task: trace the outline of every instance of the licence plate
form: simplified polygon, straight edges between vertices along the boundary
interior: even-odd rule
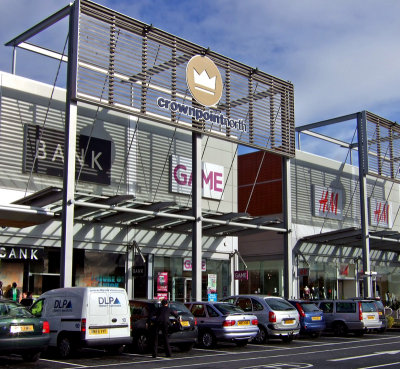
[[[249,320],[246,320],[242,321],[238,321],[238,325],[241,326],[246,325],[250,325],[250,321]]]
[[[89,329],[89,335],[99,335],[108,334],[108,329]]]
[[[375,316],[369,315],[368,318],[370,320],[374,320],[375,318]]]
[[[31,332],[35,331],[33,325],[12,325],[14,326],[10,326],[10,333]]]
[[[295,322],[295,320],[291,319],[287,320],[284,320],[284,324],[294,324]]]
[[[316,316],[312,317],[313,322],[314,321],[318,321],[321,320],[321,317],[319,316]]]
[[[182,328],[183,327],[189,327],[190,325],[189,321],[186,321],[185,320],[181,321]]]

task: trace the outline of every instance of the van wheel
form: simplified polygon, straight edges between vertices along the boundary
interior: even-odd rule
[[[200,336],[200,341],[201,345],[205,348],[211,348],[215,347],[216,343],[216,340],[214,336],[211,331],[204,331]]]
[[[259,326],[259,333],[253,338],[253,342],[259,344],[263,344],[267,342],[268,340],[268,336],[267,332],[265,328],[261,326]]]
[[[71,341],[69,337],[65,336],[64,336],[60,338],[58,342],[58,352],[61,358],[69,358],[71,355],[73,351],[73,349]]]
[[[22,356],[23,360],[29,362],[36,362],[40,357],[41,352],[31,352],[27,353],[24,353]]]
[[[333,331],[335,336],[346,336],[348,332],[347,333],[347,328],[345,324],[342,322],[336,322],[333,327]]]

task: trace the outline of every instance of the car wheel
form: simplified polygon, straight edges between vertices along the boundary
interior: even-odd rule
[[[41,352],[31,352],[27,353],[24,353],[22,356],[23,360],[29,362],[36,362],[40,357]]]
[[[205,348],[211,348],[215,347],[216,341],[216,340],[212,332],[208,331],[205,331],[201,333],[200,340],[201,345]]]
[[[347,329],[346,325],[342,322],[336,322],[333,326],[333,331],[335,336],[346,336],[347,334]]]
[[[242,339],[244,340],[239,340],[235,341],[235,344],[239,347],[244,347],[248,344],[248,340],[246,339]]]
[[[142,332],[140,333],[139,333],[135,341],[136,345],[137,351],[141,354],[147,353],[149,349],[149,338],[147,334],[143,332]]]
[[[265,328],[261,326],[259,326],[259,333],[254,337],[252,341],[255,343],[259,344],[263,344],[267,342],[268,340],[268,334]]]
[[[194,344],[192,343],[182,343],[176,346],[178,347],[180,351],[185,352],[186,352],[190,351],[193,347]]]
[[[62,336],[59,340],[57,346],[60,357],[65,359],[66,358],[70,357],[73,351],[72,343],[71,342],[70,338],[66,336]]]

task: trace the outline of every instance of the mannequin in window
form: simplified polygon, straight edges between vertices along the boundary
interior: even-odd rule
[[[304,288],[304,297],[305,299],[309,299],[310,297],[310,290],[308,286],[306,285]]]

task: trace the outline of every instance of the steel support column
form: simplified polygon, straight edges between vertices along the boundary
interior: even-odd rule
[[[62,224],[60,265],[60,287],[68,287],[72,286],[73,243],[74,209],[75,164],[76,150],[77,103],[76,98],[77,60],[79,21],[79,13],[80,1],[76,0],[70,9],[69,26],[67,84],[66,101],[65,136],[64,141],[64,161],[63,184]]]
[[[201,160],[201,145],[202,139],[201,134],[192,131],[192,207],[194,219],[192,231],[192,297],[194,301],[202,301],[202,180],[201,171],[202,167]]]
[[[293,267],[293,257],[291,237],[292,220],[291,207],[291,183],[290,162],[289,158],[282,157],[283,179],[283,201],[284,227],[287,230],[284,234],[284,297],[289,298],[293,297],[293,275],[292,271]]]
[[[362,257],[364,277],[364,297],[371,297],[371,281],[370,258],[369,231],[368,218],[368,211],[367,202],[368,204],[367,183],[366,176],[368,172],[368,159],[367,157],[368,147],[366,127],[366,111],[357,114],[358,149],[359,167],[360,202],[362,242]]]

